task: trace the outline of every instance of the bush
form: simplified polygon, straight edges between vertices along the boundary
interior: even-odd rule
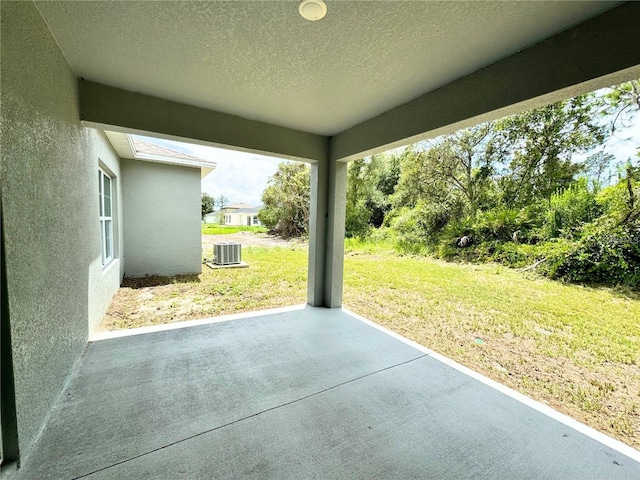
[[[589,190],[587,178],[582,178],[568,188],[561,192],[554,193],[551,198],[544,225],[542,231],[544,238],[548,239],[562,237],[571,239],[579,237],[582,229],[583,225],[590,222],[602,213],[602,208],[596,200],[596,194]]]
[[[347,205],[345,220],[345,234],[347,238],[356,237],[365,237],[370,229],[369,221],[371,217],[371,212],[367,207],[363,201],[359,201],[355,206]]]
[[[536,227],[542,223],[540,219],[541,215],[540,210],[540,206],[538,204],[519,209],[499,208],[480,213],[476,224],[474,228],[477,236],[483,241],[491,241],[512,242],[515,235],[518,242],[529,242],[535,235]]]
[[[434,204],[425,204],[420,202],[412,209],[405,207],[399,210],[391,222],[391,228],[397,233],[397,243],[400,250],[409,253],[423,253],[429,250],[438,243],[440,234],[442,230],[447,224],[449,220],[449,211],[447,206]]]
[[[640,225],[623,225],[612,227],[611,221],[602,221],[600,226],[581,239],[553,273],[551,278],[560,278],[575,282],[599,283],[610,285],[623,285],[635,288],[640,287]]]

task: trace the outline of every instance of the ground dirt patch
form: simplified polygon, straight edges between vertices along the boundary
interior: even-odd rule
[[[300,247],[306,244],[302,239],[286,239],[265,233],[239,232],[234,234],[210,235],[202,235],[203,252],[208,255],[212,252],[213,244],[225,242],[234,242],[239,243],[244,247]]]
[[[211,257],[214,242],[237,242],[242,244],[242,259],[249,264],[249,268],[213,270],[203,265],[202,274],[167,277],[126,278],[115,296],[106,315],[98,327],[98,331],[116,330],[163,324],[305,303],[306,297],[307,259],[307,243],[298,239],[283,239],[262,233],[241,232],[227,235],[203,235],[203,255]]]

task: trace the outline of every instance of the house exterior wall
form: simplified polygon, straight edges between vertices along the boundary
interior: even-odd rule
[[[89,269],[89,329],[90,333],[99,323],[103,317],[120,285],[124,274],[124,265],[123,256],[124,252],[123,231],[123,212],[122,179],[120,165],[121,160],[111,152],[112,147],[102,132],[100,132],[101,139],[100,148],[93,144],[87,154],[87,158],[94,162],[94,171],[91,178],[93,192],[91,199],[96,217],[92,227],[97,229],[98,246],[100,246],[100,228],[98,219],[99,211],[99,196],[96,180],[99,167],[112,178],[113,235],[114,239],[114,258],[108,265],[102,266],[101,250],[93,259]]]
[[[124,229],[125,277],[142,277],[156,275],[196,274],[201,272],[202,259],[201,234],[201,200],[200,195],[201,181],[199,168],[176,166],[157,163],[122,159],[121,163],[122,173],[122,187],[124,206]]]
[[[219,214],[218,212],[213,212],[205,215],[203,221],[208,224],[218,224],[220,223],[220,219]]]
[[[29,451],[87,342],[90,318],[95,324],[118,285],[121,264],[115,262],[111,271],[103,276],[101,262],[97,176],[99,158],[118,174],[118,160],[103,135],[80,125],[78,110],[78,82],[50,34],[49,30],[32,2],[1,2],[2,91],[2,218],[6,249],[7,299],[12,343],[11,349],[14,371],[16,411],[19,445],[22,457]]]
[[[259,219],[254,222],[254,217],[257,217],[257,214],[237,213],[229,212],[225,214],[229,221],[225,221],[225,225],[238,226],[251,226],[260,225]],[[251,219],[251,223],[248,223],[248,218]]]

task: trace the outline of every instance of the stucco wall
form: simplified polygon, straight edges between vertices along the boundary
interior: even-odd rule
[[[123,159],[121,163],[124,210],[124,243],[125,277],[141,277],[155,275],[193,274],[201,272],[201,230],[200,169],[140,161]]]
[[[19,443],[22,455],[26,454],[44,423],[74,364],[82,353],[87,341],[90,315],[96,319],[105,302],[94,308],[88,307],[91,299],[117,289],[120,264],[113,274],[103,278],[96,268],[96,262],[100,263],[100,238],[98,216],[97,170],[98,158],[117,169],[118,160],[101,133],[81,127],[78,113],[78,83],[32,2],[1,2],[2,170],[3,225],[6,241],[8,298],[11,327]]]
[[[238,226],[251,226],[260,225],[259,220],[257,223],[253,223],[253,217],[256,216],[257,218],[257,214],[238,213],[234,213],[230,212],[230,213],[225,214],[230,216],[230,222],[225,222],[226,225]],[[251,218],[252,220],[250,225],[247,222],[247,218]]]
[[[97,184],[98,168],[102,168],[112,179],[112,194],[114,253],[114,260],[107,265],[103,267],[100,249],[94,255],[89,270],[88,304],[89,326],[90,333],[98,324],[103,317],[120,285],[124,272],[124,263],[123,259],[124,249],[122,220],[123,216],[122,181],[120,166],[120,160],[112,151],[111,145],[101,131],[101,142],[92,142],[91,149],[86,155],[94,165],[91,200],[95,217],[91,225],[95,231],[93,244],[100,246],[100,232],[98,216],[99,208],[99,197]]]

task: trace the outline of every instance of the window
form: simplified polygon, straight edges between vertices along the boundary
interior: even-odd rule
[[[258,225],[258,223],[259,221],[257,216],[253,216],[253,225]]]
[[[101,170],[99,170],[99,192],[100,214],[101,241],[102,261],[102,266],[108,263],[114,258],[113,249],[113,228],[112,205],[112,181],[111,177]]]

